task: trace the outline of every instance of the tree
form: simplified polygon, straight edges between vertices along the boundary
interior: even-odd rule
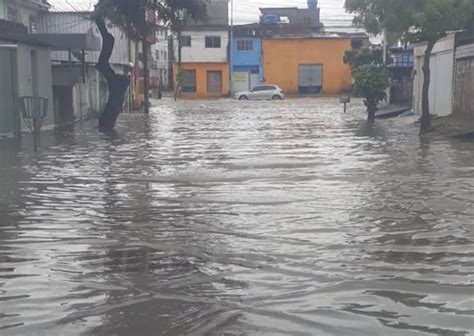
[[[206,9],[201,0],[99,0],[95,8],[92,18],[95,22],[102,37],[102,47],[98,62],[96,66],[99,71],[104,77],[108,83],[109,93],[108,100],[99,120],[99,130],[104,131],[109,131],[113,129],[117,119],[122,110],[126,91],[129,85],[129,80],[127,76],[115,72],[110,65],[109,61],[114,47],[115,40],[108,30],[108,26],[114,26],[119,28],[130,38],[137,41],[144,41],[153,29],[157,22],[150,22],[146,20],[146,15],[147,11],[156,11],[158,14],[157,20],[169,24],[171,18],[175,16],[178,11],[184,10],[192,17],[199,15]],[[147,52],[147,46],[145,42],[144,47],[144,52]]]
[[[354,87],[354,92],[364,98],[364,103],[367,108],[368,116],[368,120],[374,120],[378,103],[386,99],[386,93],[385,89],[390,85],[389,73],[387,67],[383,64],[377,64],[374,63],[370,64],[362,65],[353,69]]]
[[[361,49],[352,49],[346,51],[343,60],[345,64],[349,64],[351,67],[355,68],[362,65],[366,65],[374,63],[379,64],[383,63],[383,49],[360,48]]]
[[[206,19],[206,6],[200,1],[178,0],[165,0],[163,4],[158,9],[159,16],[165,21],[172,32],[176,34],[177,38],[178,64],[178,70],[176,76],[176,84],[174,90],[174,98],[176,101],[183,80],[185,76],[182,67],[182,32],[186,27],[189,20],[202,21]]]
[[[346,0],[345,7],[348,12],[356,15],[354,20],[356,24],[361,24],[371,33],[378,34],[384,29],[397,33],[403,34],[405,39],[416,42],[424,41],[427,45],[424,56],[423,73],[424,77],[422,93],[422,102],[421,133],[429,131],[431,127],[431,119],[429,103],[430,69],[431,54],[435,45],[441,38],[445,37],[447,32],[466,28],[473,19],[473,10],[474,6],[472,0]]]

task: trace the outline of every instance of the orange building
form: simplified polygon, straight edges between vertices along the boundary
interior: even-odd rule
[[[262,60],[265,82],[278,85],[287,93],[319,93],[336,94],[351,87],[351,68],[342,61],[345,51],[351,49],[351,39],[339,37],[290,37],[286,36],[266,39],[262,40]]]
[[[184,98],[213,98],[225,96],[229,94],[229,67],[227,63],[182,63],[182,67],[184,74],[184,79],[182,83],[180,96]],[[178,70],[178,65],[175,63],[173,67],[174,73],[174,77],[176,78]]]

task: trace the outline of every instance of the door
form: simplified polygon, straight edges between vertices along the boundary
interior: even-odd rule
[[[468,58],[458,59],[456,62],[455,74],[456,73],[455,79],[456,83],[455,88],[455,95],[454,100],[455,108],[454,113],[460,116],[474,120],[474,95],[471,93],[474,92],[474,57]]]
[[[208,71],[207,74],[207,91],[210,93],[222,93],[222,71]]]
[[[250,75],[250,88],[248,89],[253,89],[255,87],[259,84],[259,75],[258,71],[257,73],[252,72]]]
[[[16,92],[15,88],[16,84],[16,72],[13,70],[16,69],[16,50],[12,48],[7,48],[0,46],[0,123],[0,136],[13,136],[18,133],[19,121],[19,115],[16,106]]]
[[[323,66],[320,64],[300,64],[298,67],[298,87],[300,93],[319,93],[322,91],[323,79]]]
[[[453,88],[453,74],[454,60],[452,51],[447,53],[441,53],[437,55],[435,65],[431,70],[432,78],[430,88],[433,88],[433,102],[430,107],[431,113],[440,116],[446,116],[452,114]]]
[[[55,123],[58,125],[66,125],[74,122],[73,101],[72,86],[53,86],[53,97],[54,107]]]

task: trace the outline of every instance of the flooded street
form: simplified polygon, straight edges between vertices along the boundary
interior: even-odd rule
[[[5,335],[385,335],[474,335],[474,143],[449,140],[419,139],[416,126],[398,120],[379,121],[369,127],[361,106],[352,105],[345,115],[337,99],[305,99],[280,102],[194,101],[175,103],[166,99],[147,117],[140,114],[122,115],[115,135],[98,135],[93,122],[75,125],[75,131],[45,132],[40,152],[32,153],[28,136],[21,145],[9,140],[0,140],[0,334]]]

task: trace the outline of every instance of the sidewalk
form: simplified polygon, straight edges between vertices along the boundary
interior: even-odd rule
[[[391,104],[379,109],[376,113],[376,118],[383,119],[397,117],[403,113],[412,109],[412,107],[411,106],[407,106],[393,105]]]
[[[474,121],[470,120],[462,119],[452,115],[444,117],[434,117],[432,120],[432,125],[431,134],[437,135],[446,136],[459,139],[470,140],[474,139]]]

